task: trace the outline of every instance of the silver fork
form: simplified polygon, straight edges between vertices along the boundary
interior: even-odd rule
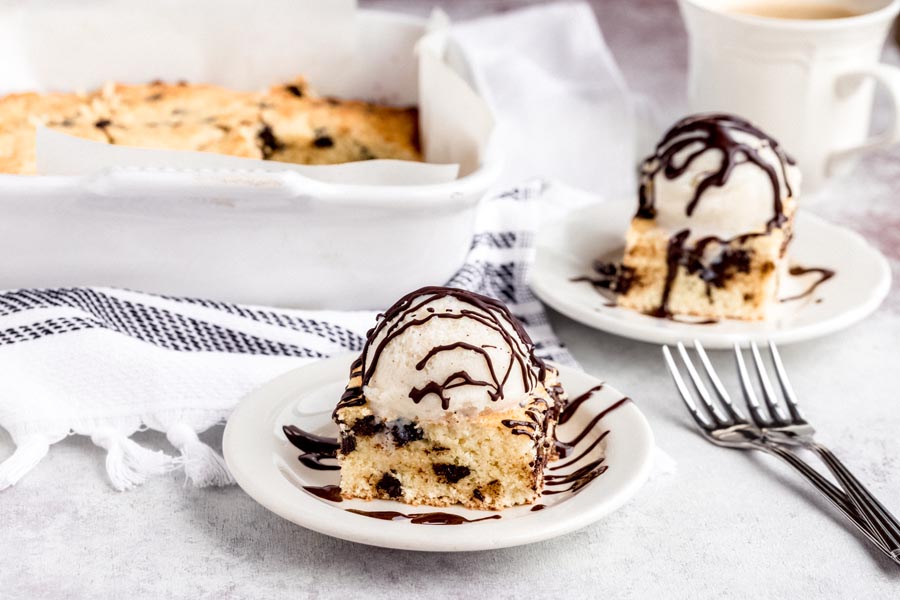
[[[800,474],[836,508],[874,545],[883,553],[899,564],[900,559],[893,555],[869,526],[867,522],[857,511],[845,492],[834,485],[787,447],[768,442],[760,429],[748,420],[734,404],[701,345],[695,343],[695,348],[708,378],[714,389],[719,402],[714,401],[683,344],[679,343],[677,347],[684,366],[705,410],[701,411],[695,402],[694,397],[684,380],[668,346],[662,348],[665,361],[678,391],[688,410],[707,440],[717,445],[729,448],[760,451],[777,457],[785,462]]]
[[[787,411],[783,410],[775,392],[757,344],[751,341],[750,348],[766,411],[760,404],[750,379],[741,349],[737,344],[734,349],[742,390],[753,420],[763,433],[764,437],[776,443],[797,446],[808,449],[818,455],[847,493],[852,504],[869,525],[869,529],[880,539],[894,560],[900,563],[900,523],[828,448],[814,439],[815,430],[805,419],[800,410],[796,395],[789,381],[777,347],[769,341],[769,350]]]

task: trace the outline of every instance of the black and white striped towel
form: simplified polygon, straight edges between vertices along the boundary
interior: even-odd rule
[[[196,434],[224,420],[242,396],[269,380],[300,365],[338,353],[361,350],[365,332],[374,324],[375,312],[301,311],[237,305],[209,300],[161,296],[120,289],[94,288],[0,291],[0,425],[8,431],[17,447],[13,455],[0,464],[0,490],[13,485],[40,461],[52,445],[70,434],[85,435],[107,450],[106,466],[112,485],[121,491],[139,484],[151,476],[182,467],[188,479],[198,485],[220,485],[232,482],[220,456],[199,440]],[[530,332],[541,356],[565,363],[573,362],[548,325],[544,311],[525,283],[533,257],[533,236],[541,185],[536,183],[484,200],[479,210],[477,232],[465,264],[447,284],[502,299]],[[174,454],[146,449],[129,438],[143,428],[165,432]]]

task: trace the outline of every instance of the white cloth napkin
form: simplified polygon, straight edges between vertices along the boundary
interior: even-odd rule
[[[165,297],[124,290],[83,288],[0,292],[0,425],[10,433],[17,450],[0,465],[0,490],[15,483],[41,460],[52,444],[71,434],[87,435],[107,451],[106,466],[112,486],[123,491],[159,473],[182,467],[189,480],[199,485],[224,484],[232,481],[220,456],[200,441],[196,434],[225,419],[239,399],[249,391],[289,369],[338,352],[359,351],[376,314],[364,312],[293,311],[235,305],[200,299]],[[547,195],[543,183],[512,187],[536,175],[565,181],[588,191],[579,198],[613,197],[634,190],[635,141],[638,137],[633,104],[589,8],[582,3],[535,7],[454,26],[454,33],[467,51],[475,72],[499,116],[500,140],[509,165],[503,179],[506,191],[482,202],[477,233],[467,262],[449,283],[505,300],[536,341],[540,355],[565,363],[573,362],[547,325],[543,309],[525,285],[533,254],[533,234],[539,219],[535,199]],[[142,428],[165,432],[177,454],[145,449],[128,437]],[[553,194],[556,205],[575,194]]]
[[[531,7],[454,25],[450,33],[463,47],[477,79],[497,117],[497,134],[506,163],[503,184],[512,185],[536,176],[561,182],[605,199],[632,198],[636,190],[637,156],[644,152],[648,134],[656,137],[658,126],[649,104],[630,92],[602,36],[592,9],[586,3],[558,3]]]

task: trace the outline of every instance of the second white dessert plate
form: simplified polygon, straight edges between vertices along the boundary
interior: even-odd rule
[[[780,303],[774,317],[764,322],[727,320],[711,323],[695,323],[657,318],[616,306],[588,282],[575,280],[592,274],[594,260],[621,261],[624,245],[624,235],[634,211],[634,202],[619,201],[596,204],[572,211],[565,219],[545,227],[538,236],[537,258],[530,285],[540,299],[566,316],[603,331],[642,341],[663,344],[697,340],[710,348],[727,348],[736,343],[771,340],[781,344],[803,341],[835,332],[859,321],[875,310],[889,292],[891,277],[889,265],[884,257],[855,232],[829,223],[811,214],[799,212],[795,224],[795,236],[789,251],[791,264],[808,269],[825,269],[835,272],[831,278],[815,286],[821,275],[815,271],[799,276],[790,276],[782,283],[782,298],[801,296],[797,299]]]
[[[276,514],[306,528],[351,541],[390,548],[430,551],[462,551],[494,549],[536,542],[571,532],[594,522],[621,506],[636,493],[648,475],[654,443],[649,425],[637,406],[616,390],[573,368],[559,367],[562,384],[572,400],[600,385],[584,402],[569,403],[577,408],[558,430],[562,441],[578,440],[565,458],[549,465],[547,473],[555,476],[536,506],[522,506],[495,512],[469,510],[458,506],[438,508],[408,505],[393,501],[331,500],[324,498],[340,480],[339,470],[317,470],[299,462],[300,451],[288,442],[281,428],[290,424],[320,435],[335,436],[338,430],[329,417],[342,393],[354,355],[347,354],[323,360],[287,373],[247,396],[234,411],[225,429],[223,447],[225,459],[238,484],[253,498]],[[336,464],[332,459],[325,459],[326,466]]]

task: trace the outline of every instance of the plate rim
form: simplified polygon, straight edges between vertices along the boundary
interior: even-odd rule
[[[534,512],[522,517],[534,521],[547,520],[544,528],[503,526],[511,530],[501,535],[472,536],[462,533],[449,540],[443,536],[399,535],[383,526],[396,523],[377,520],[340,511],[351,522],[342,526],[343,519],[334,519],[334,507],[309,495],[299,504],[287,502],[291,491],[293,502],[297,500],[296,487],[279,474],[273,460],[273,446],[268,443],[259,445],[267,449],[254,460],[269,460],[278,477],[269,481],[276,490],[267,492],[260,489],[256,476],[247,471],[254,461],[248,458],[246,448],[240,448],[237,438],[245,422],[249,425],[254,415],[266,423],[269,439],[276,418],[297,395],[286,398],[278,391],[299,386],[301,377],[308,376],[312,381],[323,378],[323,373],[339,364],[347,368],[358,353],[343,353],[291,370],[269,381],[248,394],[241,400],[228,420],[223,435],[223,456],[239,487],[255,501],[278,516],[305,528],[333,537],[363,544],[394,549],[441,552],[475,551],[497,549],[539,542],[566,534],[591,524],[617,510],[635,495],[648,479],[653,462],[655,437],[647,419],[633,401],[616,412],[626,416],[639,435],[624,442],[636,457],[636,466],[620,487],[593,509],[566,515],[561,521],[549,511]],[[601,379],[572,367],[554,364],[560,371],[561,378],[579,377],[590,383],[603,383],[606,390],[622,396],[616,389]],[[296,507],[301,505],[305,513],[298,517]],[[458,530],[446,527],[441,530]]]
[[[805,212],[798,215],[798,220],[810,223],[817,227],[839,232],[866,250],[873,266],[877,266],[879,281],[863,302],[852,308],[822,321],[778,329],[765,329],[768,323],[761,321],[759,332],[721,333],[709,330],[707,326],[680,322],[675,330],[667,322],[636,327],[628,321],[597,312],[577,301],[555,292],[556,286],[545,278],[539,268],[532,269],[528,284],[538,299],[563,315],[589,327],[621,337],[651,344],[672,344],[696,339],[711,349],[727,349],[738,343],[764,343],[770,341],[780,344],[798,343],[830,335],[858,323],[876,311],[890,292],[892,277],[890,265],[884,255],[856,231],[830,222],[812,213]],[[565,216],[547,225],[546,228],[560,228],[575,220],[579,214],[605,209],[607,215],[623,209],[614,201],[601,201],[574,209]],[[539,232],[536,245],[536,266],[540,260],[540,253],[549,246],[541,241],[546,237]],[[549,247],[557,251],[566,249]]]

